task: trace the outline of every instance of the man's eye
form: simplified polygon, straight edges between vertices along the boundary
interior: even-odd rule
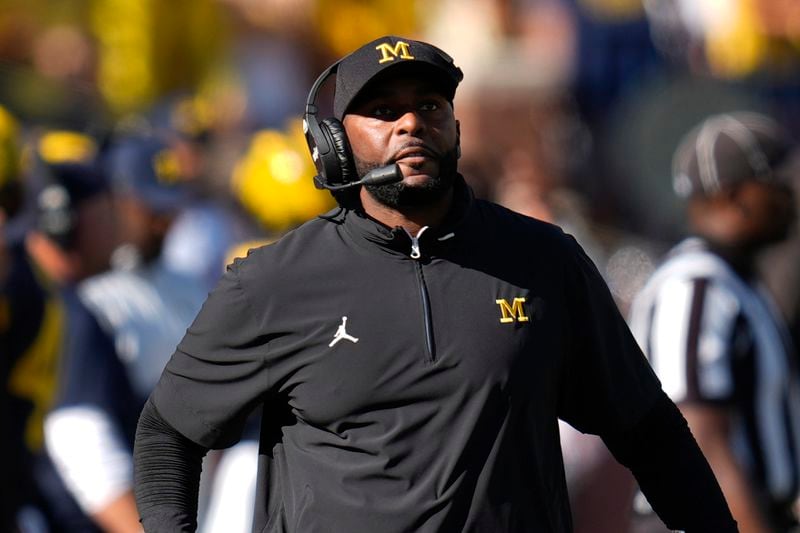
[[[383,117],[390,116],[392,113],[392,109],[387,106],[379,106],[373,109],[373,115],[377,117]]]
[[[426,102],[420,105],[420,109],[423,111],[434,111],[438,109],[439,109],[439,107],[438,103],[434,102]]]

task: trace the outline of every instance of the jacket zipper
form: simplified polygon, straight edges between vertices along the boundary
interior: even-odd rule
[[[425,337],[426,353],[426,361],[431,362],[435,361],[436,356],[431,312],[429,295],[425,281],[422,263],[418,260],[422,257],[419,244],[419,239],[423,233],[429,227],[425,226],[419,230],[416,237],[407,232],[411,240],[411,250],[410,257],[415,260],[415,268],[422,307]]]
[[[426,347],[426,359],[429,363],[435,361],[435,347],[433,335],[433,328],[429,296],[426,285],[423,272],[422,265],[418,260],[415,264],[420,295],[422,306],[424,324]]]

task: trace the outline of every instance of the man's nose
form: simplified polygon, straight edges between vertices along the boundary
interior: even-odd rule
[[[424,130],[425,126],[424,119],[414,110],[407,110],[398,119],[396,123],[396,129],[398,133],[405,134],[415,135]]]

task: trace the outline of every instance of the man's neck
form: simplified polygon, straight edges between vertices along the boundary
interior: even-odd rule
[[[701,236],[706,242],[710,250],[722,258],[742,277],[747,279],[755,275],[755,269],[756,255],[759,250],[741,243],[730,243],[718,241],[708,236]]]
[[[435,227],[441,224],[450,210],[453,202],[454,190],[450,189],[442,198],[433,204],[412,208],[407,207],[399,208],[389,207],[377,201],[367,190],[362,188],[360,197],[363,210],[368,216],[389,227],[393,228],[398,226],[404,228],[409,234],[416,235],[423,226]]]

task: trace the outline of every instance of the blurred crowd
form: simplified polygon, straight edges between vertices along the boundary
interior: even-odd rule
[[[332,197],[312,185],[313,168],[300,123],[308,91],[318,73],[337,58],[379,35],[396,34],[432,42],[453,56],[466,75],[453,104],[462,129],[460,170],[477,195],[523,213],[556,223],[575,236],[597,264],[624,314],[667,250],[686,235],[685,206],[672,190],[672,156],[682,136],[710,114],[749,110],[772,117],[791,134],[800,138],[800,4],[795,0],[307,0],[0,0],[0,366],[2,379],[2,531],[136,531],[130,484],[130,443],[137,413],[173,349],[228,261],[335,206]],[[597,440],[564,428],[564,451],[578,533],[631,531],[637,509],[634,482]],[[204,493],[204,531],[247,531],[248,475],[255,472],[255,448],[251,441],[241,451],[209,456]],[[796,342],[800,339],[800,241],[796,234],[760,257],[760,270]],[[331,111],[331,87],[323,87],[319,100],[323,117]]]

